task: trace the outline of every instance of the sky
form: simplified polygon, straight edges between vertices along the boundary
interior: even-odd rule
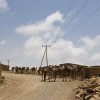
[[[51,45],[48,49],[48,61],[49,65],[56,65],[64,63],[72,63],[86,65],[90,66],[93,65],[100,65],[100,0],[0,0],[0,62],[4,64],[8,64],[6,60],[11,60],[10,62],[10,66],[25,66],[27,67],[40,66],[40,65],[45,49],[42,45]],[[44,57],[43,66],[46,65],[46,61]]]

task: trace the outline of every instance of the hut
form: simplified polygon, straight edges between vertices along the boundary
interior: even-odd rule
[[[64,66],[62,65],[69,66],[74,66],[87,68],[89,66],[83,65],[76,64],[70,63],[66,63],[58,65],[60,66]]]

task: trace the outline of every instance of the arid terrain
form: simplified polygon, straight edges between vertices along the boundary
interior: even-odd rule
[[[56,82],[41,82],[41,76],[35,75],[16,74],[8,72],[2,72],[2,75],[5,76],[5,80],[4,84],[0,85],[0,100],[75,100],[74,95],[74,89],[81,83],[77,80],[70,82],[62,82],[62,79],[57,78]]]

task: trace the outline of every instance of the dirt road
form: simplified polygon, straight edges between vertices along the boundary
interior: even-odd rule
[[[41,76],[33,75],[17,74],[5,72],[3,72],[2,75],[5,76],[6,81],[5,81],[3,85],[0,86],[0,100],[75,100],[73,90],[81,83],[78,81],[66,82],[62,82],[62,79],[57,79],[56,82],[41,82]]]

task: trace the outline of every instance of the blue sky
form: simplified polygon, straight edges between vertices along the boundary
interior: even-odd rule
[[[51,44],[51,46],[48,50],[48,54],[49,64],[56,64],[65,63],[69,62],[74,63],[89,65],[100,65],[100,13],[100,9],[97,10],[97,12],[93,13],[91,17],[83,24],[81,25],[88,16],[98,8],[100,7],[100,0],[74,0],[75,1],[64,18],[64,16],[66,12],[70,6],[73,0],[4,0],[0,0],[0,61],[5,64],[7,64],[7,59],[11,59],[11,66],[17,66],[15,65],[24,66],[39,66],[41,61],[44,49],[41,45],[44,44]],[[80,9],[87,1],[87,4],[81,10],[79,14],[77,14]],[[44,64],[45,66],[45,62],[44,60]],[[73,17],[76,16],[75,18]]]

